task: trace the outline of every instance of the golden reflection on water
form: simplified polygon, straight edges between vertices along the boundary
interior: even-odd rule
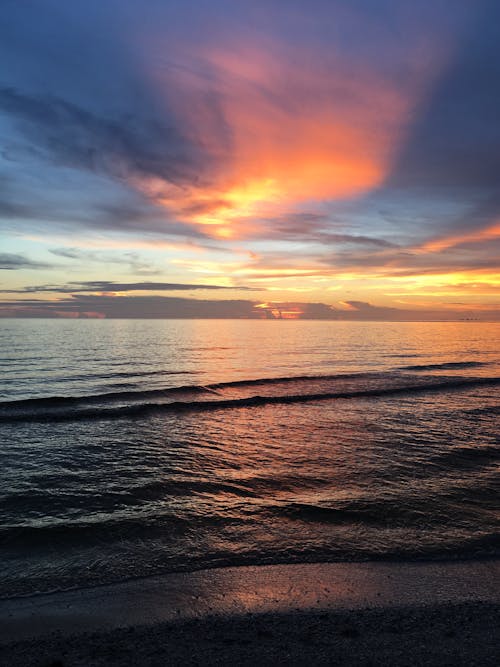
[[[185,358],[195,363],[199,360],[204,376],[214,381],[226,381],[232,378],[241,379],[378,370],[389,370],[409,364],[441,363],[449,360],[455,362],[467,361],[486,362],[498,359],[499,323],[453,322],[363,322],[319,321],[256,321],[252,320],[236,321],[223,320],[205,321],[182,322],[183,344],[187,349]],[[473,372],[481,372],[479,367]]]

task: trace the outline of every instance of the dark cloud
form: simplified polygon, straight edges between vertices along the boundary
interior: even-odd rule
[[[430,96],[416,112],[414,125],[386,183],[387,187],[414,189],[416,195],[435,197],[437,193],[451,200],[462,201],[468,205],[466,211],[441,225],[446,228],[481,227],[500,213],[500,93],[500,41],[498,31],[500,20],[500,4],[494,0],[480,0],[473,5],[475,10],[468,23],[468,28],[446,70],[436,83]]]
[[[109,118],[97,115],[80,106],[55,96],[43,96],[24,93],[12,88],[2,88],[0,92],[0,110],[14,118],[23,134],[42,151],[46,159],[58,165],[109,173],[122,177],[132,174],[150,177],[155,176],[173,183],[191,182],[197,173],[202,156],[179,131],[152,118],[130,117]]]
[[[433,252],[410,247],[406,249],[377,251],[371,252],[342,251],[320,257],[317,260],[328,266],[339,270],[348,271],[370,270],[379,274],[391,276],[404,276],[488,270],[498,271],[498,258],[500,251],[500,239],[488,239],[490,240],[465,241],[439,251]]]
[[[168,211],[164,207],[158,206],[151,202],[145,200],[138,204],[133,203],[115,204],[96,204],[90,208],[89,212],[83,220],[87,226],[116,230],[135,232],[139,231],[148,233],[152,233],[177,240],[181,237],[203,241],[209,241],[211,237],[197,227],[186,222],[180,222],[173,220]]]
[[[397,312],[402,309],[397,309],[393,307],[382,307],[376,306],[368,302],[359,301],[355,300],[349,300],[342,302],[359,313],[363,313],[365,314],[370,313],[375,314],[384,313],[384,314]]]
[[[157,275],[163,272],[162,269],[144,260],[138,252],[132,251],[119,255],[103,252],[67,247],[49,249],[49,252],[57,256],[65,259],[74,260],[78,263],[115,264],[128,266],[130,272],[134,274],[147,275]]]
[[[53,268],[51,265],[36,261],[31,260],[23,255],[7,253],[0,253],[0,270],[9,270],[32,269],[42,269]]]
[[[0,302],[0,314],[16,316],[40,316],[53,317],[76,316],[87,313],[93,313],[108,318],[172,319],[194,319],[198,318],[213,319],[257,318],[259,314],[255,311],[253,302],[242,300],[205,300],[159,296],[119,296],[74,294],[74,296],[50,301],[39,300]]]
[[[31,228],[52,229],[62,231],[74,231],[76,226],[84,229],[136,233],[140,231],[144,238],[161,238],[163,242],[170,237],[174,243],[180,239],[202,243],[207,248],[217,246],[208,235],[194,225],[173,220],[166,209],[145,199],[138,193],[127,190],[114,193],[114,184],[110,181],[96,189],[96,183],[83,184],[72,180],[65,174],[65,194],[64,198],[54,184],[45,186],[23,181],[24,176],[18,176],[17,183],[9,183],[9,187],[0,188],[0,217],[6,229],[9,225],[16,230],[25,222]],[[105,201],[114,197],[121,198],[121,202]]]
[[[472,316],[484,320],[500,320],[500,308],[481,311],[476,311],[474,305],[470,305],[470,311],[463,310],[443,309],[407,309],[381,306],[377,306],[367,302],[352,300],[342,302],[350,309],[341,312],[340,319],[351,320],[386,321],[453,321],[465,319]]]
[[[260,304],[247,300],[205,300],[175,297],[157,296],[123,296],[75,294],[52,301],[37,299],[0,301],[0,317],[86,317],[158,319],[261,319],[267,316],[273,319],[292,317],[299,319],[330,320],[390,320],[394,321],[447,320],[464,319],[472,314],[465,310],[414,310],[375,306],[369,303],[358,301],[345,301],[346,309],[336,309],[324,303],[286,303]],[[500,320],[500,309],[491,309],[477,312],[473,316],[486,320]]]
[[[35,209],[13,201],[9,201],[5,199],[0,199],[0,218],[12,219],[16,220],[19,219],[28,219],[38,215]]]
[[[373,246],[383,248],[392,248],[397,247],[395,244],[383,239],[360,235],[339,234],[331,233],[326,233],[317,239],[327,244],[334,244],[364,246]]]
[[[381,238],[366,235],[345,233],[338,231],[332,231],[332,227],[341,227],[340,223],[336,222],[332,223],[331,217],[323,214],[305,213],[294,213],[277,217],[265,219],[256,224],[253,238],[261,238],[292,242],[315,243],[325,246],[339,245],[370,246],[380,248],[390,248],[397,247],[394,243]]]
[[[100,260],[96,253],[91,252],[87,251],[77,248],[66,248],[57,248],[49,249],[49,252],[59,257],[70,259],[84,260],[89,261]]]
[[[13,87],[2,87],[0,91],[0,117],[7,117],[17,130],[4,137],[3,155],[13,175],[9,188],[5,188],[0,195],[0,217],[6,220],[42,221],[54,226],[72,226],[78,224],[84,227],[130,232],[144,231],[173,237],[208,239],[208,235],[194,225],[174,219],[167,208],[158,204],[139,187],[135,187],[134,182],[160,182],[163,188],[206,184],[206,174],[215,172],[216,166],[201,142],[187,137],[179,121],[169,120],[164,109],[160,112],[152,101],[140,111],[98,112],[54,94],[25,92]],[[63,173],[64,192],[61,192],[61,177]]]
[[[44,285],[28,286],[20,290],[0,290],[0,292],[7,293],[41,293],[46,292],[67,294],[72,294],[92,292],[122,292],[145,291],[181,291],[204,290],[232,290],[255,291],[255,288],[240,286],[235,287],[216,285],[191,284],[160,282],[137,282],[123,283],[112,281],[85,281],[83,282],[74,282],[62,285]]]

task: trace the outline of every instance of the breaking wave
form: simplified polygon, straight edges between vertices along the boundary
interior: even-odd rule
[[[472,361],[462,361],[460,362],[447,362],[439,363],[410,365],[402,367],[402,370],[420,371],[445,370],[457,370],[482,367],[488,365],[488,362]]]
[[[298,376],[235,381],[208,385],[187,385],[178,387],[144,391],[121,391],[80,397],[74,396],[57,396],[0,402],[0,423],[39,421],[50,422],[147,417],[155,413],[217,410],[261,406],[271,404],[287,404],[326,400],[374,398],[394,395],[458,390],[488,385],[500,384],[500,377],[423,376],[392,373],[366,373],[326,376]],[[421,366],[419,370],[428,369],[432,366]]]

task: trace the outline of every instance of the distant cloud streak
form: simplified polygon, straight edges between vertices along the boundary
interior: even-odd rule
[[[148,292],[155,291],[182,291],[205,290],[236,290],[250,291],[255,288],[241,286],[235,287],[207,284],[185,284],[161,282],[149,282],[123,283],[111,281],[88,281],[81,283],[70,283],[62,285],[44,285],[28,286],[19,290],[0,290],[0,292],[19,293],[25,293],[29,294],[47,292],[54,292],[64,294],[68,293],[72,294],[94,292],[123,292],[144,291]]]
[[[50,264],[34,261],[22,255],[7,253],[0,253],[0,270],[11,270],[34,269],[43,269],[52,268]]]

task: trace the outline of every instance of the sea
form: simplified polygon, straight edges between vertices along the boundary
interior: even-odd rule
[[[110,583],[161,573],[237,565],[303,562],[490,558],[499,554],[500,323],[464,322],[370,322],[255,320],[93,320],[1,319],[0,328],[0,597],[10,597]]]

